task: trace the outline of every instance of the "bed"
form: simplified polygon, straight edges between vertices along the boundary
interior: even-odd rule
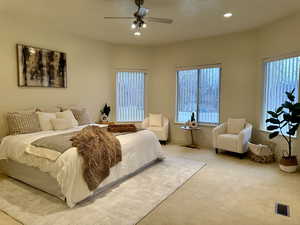
[[[90,191],[83,177],[83,172],[82,167],[83,159],[78,153],[76,148],[72,147],[55,159],[46,158],[32,154],[33,150],[38,150],[38,152],[49,151],[49,149],[36,149],[31,143],[41,138],[54,135],[74,132],[79,131],[86,126],[81,126],[62,131],[45,131],[28,134],[9,136],[3,138],[0,147],[0,164],[1,170],[9,176],[19,180],[32,186],[56,196],[66,201],[67,205],[72,208],[78,203],[95,193],[106,189],[114,184],[123,180],[145,168],[164,158],[161,147],[156,137],[151,131],[143,130],[133,133],[116,136],[120,142],[122,150],[122,161],[110,169],[110,174],[98,187],[94,192]]]

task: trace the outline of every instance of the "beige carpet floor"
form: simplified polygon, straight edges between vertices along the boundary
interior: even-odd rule
[[[22,183],[10,178],[7,178],[0,181],[0,209],[18,221],[26,225],[114,225],[118,224],[123,225],[131,225],[136,224],[171,194],[179,188],[196,173],[205,166],[205,163],[180,157],[175,157],[169,156],[164,160],[156,163],[130,178],[117,185],[105,192],[97,194],[71,209],[61,200]]]
[[[212,150],[199,149],[189,149],[174,145],[169,145],[164,148],[167,154],[169,155],[207,162],[207,166],[197,173],[186,183],[141,221],[137,224],[142,225],[177,225],[232,225],[236,224],[243,225],[276,225],[288,224],[300,225],[300,173],[288,174],[280,172],[276,164],[266,165],[258,164],[246,159],[241,160],[231,155],[225,154],[216,155]],[[274,206],[275,202],[281,202],[287,204],[291,207],[291,217],[285,217],[274,214]],[[12,225],[19,224],[11,218],[3,213],[0,213],[0,225]],[[6,179],[3,175],[0,179]]]

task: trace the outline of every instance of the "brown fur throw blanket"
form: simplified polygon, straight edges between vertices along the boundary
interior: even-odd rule
[[[108,127],[108,131],[111,132],[115,133],[128,132],[136,132],[137,130],[136,126],[133,124],[116,124],[114,125],[109,125]]]
[[[109,176],[110,172],[110,168],[112,167],[122,160],[121,146],[120,143],[116,137],[104,129],[97,126],[88,126],[83,129],[77,134],[71,138],[72,146],[77,148],[78,152],[83,158],[84,161],[83,166],[84,171],[83,175],[88,187],[91,191],[95,190],[104,179]]]

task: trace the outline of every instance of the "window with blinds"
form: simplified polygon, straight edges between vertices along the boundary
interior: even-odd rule
[[[207,67],[198,69],[186,70],[181,70],[177,71],[177,122],[183,123],[190,120],[192,112],[195,112],[197,122],[202,123],[219,123],[219,100],[220,84],[220,80],[221,66],[216,66],[214,67]]]
[[[265,79],[264,84],[264,94],[262,124],[262,129],[266,130],[267,125],[265,120],[269,118],[266,111],[275,111],[283,102],[287,100],[285,92],[287,91],[289,92],[295,89],[294,93],[297,101],[299,99],[298,94],[299,96],[299,84],[300,62],[300,56],[295,57],[283,58],[277,60],[267,61],[264,62],[264,75]]]
[[[141,72],[117,72],[116,77],[116,115],[117,121],[122,122],[126,122],[143,121],[144,117],[144,93],[145,77],[145,73]]]

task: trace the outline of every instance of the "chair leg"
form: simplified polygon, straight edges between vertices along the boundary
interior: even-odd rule
[[[159,143],[160,141],[161,145],[166,145],[167,143],[167,141],[164,141],[160,140]]]
[[[218,154],[218,148],[215,148],[216,154]]]

